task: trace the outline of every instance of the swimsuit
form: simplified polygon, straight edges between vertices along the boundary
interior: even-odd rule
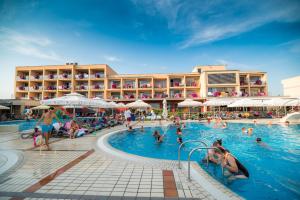
[[[46,125],[48,124],[42,124],[41,126],[42,130],[42,134],[46,134],[51,132],[53,127],[52,124]]]
[[[234,173],[231,172],[232,174],[237,175],[243,175],[247,177],[248,179],[249,177],[249,173],[245,166],[240,163],[238,159],[236,159],[233,155],[233,159],[234,158],[238,168],[238,172]],[[229,164],[228,162],[227,164]]]

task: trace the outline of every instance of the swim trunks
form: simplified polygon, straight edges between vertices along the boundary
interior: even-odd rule
[[[49,133],[51,132],[53,127],[52,124],[48,125],[46,124],[42,124],[41,126],[42,130],[42,134]]]

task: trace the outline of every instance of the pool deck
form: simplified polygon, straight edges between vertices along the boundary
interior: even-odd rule
[[[51,151],[44,151],[40,154],[39,148],[32,148],[32,139],[21,140],[18,133],[6,133],[0,135],[0,199],[112,199],[155,199],[159,200],[164,199],[240,199],[240,197],[213,179],[203,170],[199,166],[192,162],[192,180],[188,182],[187,175],[186,162],[182,163],[182,169],[178,169],[177,161],[163,160],[142,157],[129,154],[116,150],[106,143],[105,139],[108,135],[125,129],[125,126],[119,126],[99,131],[96,133],[72,140],[68,139],[51,139]],[[7,156],[13,154],[19,158],[18,161],[7,163],[12,156]],[[159,122],[145,122],[144,126],[154,126],[159,125]]]

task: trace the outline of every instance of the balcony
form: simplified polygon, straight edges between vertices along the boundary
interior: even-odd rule
[[[167,98],[168,96],[168,95],[162,92],[157,92],[154,94],[154,98]]]
[[[77,73],[79,74],[75,74],[75,79],[78,80],[84,80],[89,78],[89,74],[87,73]]]
[[[167,85],[165,80],[155,80],[154,83],[154,88],[157,89],[162,89],[166,88],[166,84]]]
[[[29,90],[28,86],[19,86],[15,89],[17,89],[17,91],[28,91]]]
[[[240,86],[248,86],[250,84],[246,81],[241,80],[240,82]]]
[[[135,99],[136,98],[134,93],[124,93],[124,99]]]
[[[261,86],[265,85],[265,83],[259,79],[258,80],[252,81],[250,81],[250,86]]]
[[[30,77],[31,82],[32,81],[39,81],[43,80],[43,76],[39,74],[37,74]]]
[[[174,93],[170,95],[171,98],[178,99],[183,98],[183,94],[181,93]]]
[[[82,90],[80,91],[84,90],[88,90],[89,89],[88,85],[78,85],[74,88],[77,90]]]
[[[237,97],[238,95],[238,94],[235,90],[235,88],[231,88],[229,87],[227,88],[208,88],[208,91],[207,96],[212,97]]]
[[[71,79],[72,77],[72,75],[67,73],[64,73],[59,75],[59,79]]]
[[[121,95],[116,95],[118,94],[114,95],[111,95],[110,98],[112,100],[117,100],[121,99]]]
[[[121,87],[120,81],[109,81],[109,88],[112,89],[120,89]]]
[[[43,86],[39,85],[35,85],[31,87],[30,86],[30,91],[42,91],[43,90]]]
[[[186,87],[199,87],[199,82],[198,84],[199,77],[198,79],[194,78],[186,78]]]
[[[20,75],[16,77],[16,80],[19,81],[24,81],[29,80],[29,76],[25,75]]]
[[[198,92],[187,92],[186,96],[189,98],[195,99],[196,98],[200,98],[199,94],[196,93]]]
[[[45,86],[45,90],[54,91],[57,89],[56,85],[47,85],[49,86]]]
[[[144,99],[148,99],[152,98],[152,97],[151,93],[143,93],[143,92],[139,94],[139,98]]]
[[[95,84],[91,86],[91,89],[96,90],[103,90],[104,88],[104,84]]]
[[[124,82],[123,89],[135,89],[136,86],[134,85],[136,85],[135,82],[136,81],[126,80]]]
[[[64,85],[59,85],[58,88],[58,90],[71,90],[72,86],[68,84],[62,84]]]
[[[97,79],[104,78],[105,77],[104,73],[96,72],[98,73],[95,73],[90,75],[91,79]]]
[[[149,80],[140,80],[139,83],[139,88],[152,88],[151,81]]]
[[[170,79],[170,87],[184,87],[184,83],[183,83],[181,78],[172,78],[174,79]]]
[[[58,76],[55,74],[47,74],[49,75],[45,75],[44,79],[47,80],[57,80]]]

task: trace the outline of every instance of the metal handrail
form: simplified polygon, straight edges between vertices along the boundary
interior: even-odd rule
[[[178,168],[181,169],[180,157],[181,155],[181,149],[184,144],[192,142],[197,142],[202,143],[205,147],[209,147],[208,146],[203,140],[190,140],[186,141],[180,144],[180,145],[178,149]],[[208,156],[207,159],[207,165],[209,161],[209,160]],[[208,150],[207,148],[207,152],[208,154]]]
[[[190,175],[190,159],[193,153],[198,150],[200,149],[203,150],[201,149],[206,149],[208,151],[210,149],[218,149],[215,147],[197,147],[193,149],[192,149],[189,154],[188,157],[188,180],[191,180]],[[223,166],[222,168],[222,175],[223,173]],[[207,158],[208,160],[208,155]]]

